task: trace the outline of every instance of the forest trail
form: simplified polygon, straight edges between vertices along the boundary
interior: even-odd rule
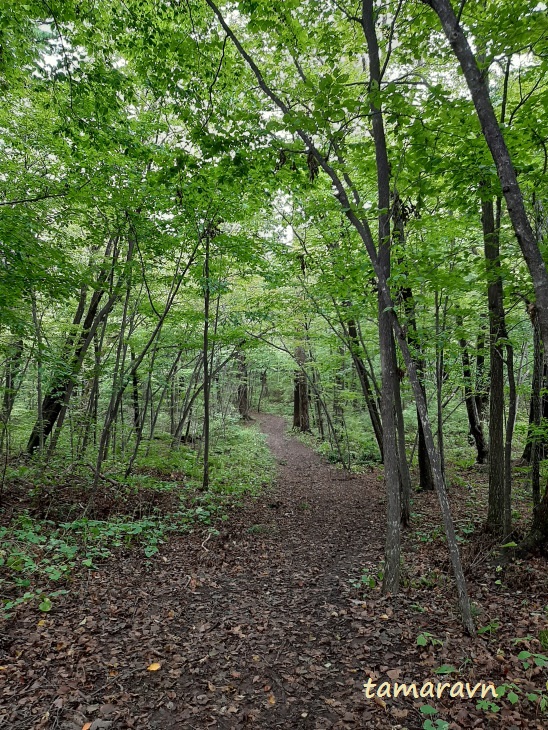
[[[89,723],[95,728],[127,728],[169,730],[177,728],[337,728],[373,727],[370,701],[363,697],[363,661],[377,663],[385,649],[369,645],[353,616],[350,579],[358,577],[364,557],[377,562],[382,555],[383,511],[382,484],[375,474],[357,477],[329,465],[308,447],[286,434],[284,420],[274,415],[256,416],[280,467],[275,487],[232,514],[219,536],[205,541],[203,533],[174,539],[148,565],[129,555],[127,560],[110,561],[80,586],[80,596],[71,595],[37,625],[36,613],[16,626],[10,638],[11,670],[19,676],[18,689],[9,680],[3,694],[14,711],[4,718],[10,730],[37,728],[80,730]],[[161,665],[159,671],[146,671],[153,662]]]

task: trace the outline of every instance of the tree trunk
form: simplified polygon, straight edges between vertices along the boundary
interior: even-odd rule
[[[322,412],[322,404],[320,396],[320,381],[319,374],[316,368],[314,366],[311,373],[311,383],[314,395],[315,415],[319,435],[322,442],[325,438],[325,433],[324,422]]]
[[[512,161],[492,105],[486,80],[455,14],[450,0],[422,0],[434,10],[440,19],[443,30],[460,64],[470,92],[482,129],[486,141],[496,166],[499,179],[509,215],[515,234],[528,268],[534,287],[545,354],[548,357],[548,272],[534,233],[525,209],[523,197]]]
[[[540,436],[536,431],[540,426],[543,419],[548,419],[548,370],[543,353],[543,348],[536,307],[529,303],[528,309],[533,329],[534,357],[529,416],[529,425],[526,443],[522,457],[523,462],[533,462],[533,449],[537,450],[538,459],[544,459],[548,450],[548,436]]]
[[[460,345],[463,371],[464,389],[464,394],[470,433],[475,443],[477,454],[476,462],[479,464],[484,464],[488,456],[488,451],[483,432],[482,424],[478,414],[477,407],[476,394],[472,386],[472,373],[470,356],[466,339],[462,336],[459,340]],[[458,327],[463,331],[463,320],[461,315],[456,315],[456,322]]]
[[[436,349],[436,390],[438,450],[440,457],[440,462],[442,471],[445,475],[444,438],[443,427],[444,423],[443,418],[443,383],[445,379],[444,348],[440,341],[442,332],[445,328],[445,310],[441,322],[440,317],[441,305],[439,293],[436,289],[435,296]]]
[[[387,495],[387,523],[383,588],[383,593],[397,593],[399,589],[401,539],[400,534],[401,509],[400,488],[401,466],[398,451],[396,405],[396,389],[399,385],[396,369],[395,346],[389,313],[385,311],[384,298],[380,289],[378,294],[379,336],[382,382],[381,407],[383,431],[384,470]],[[378,205],[378,266],[386,281],[390,276],[391,238],[390,223],[390,171],[382,110],[380,104],[374,100],[373,93],[380,89],[381,73],[378,43],[376,33],[373,0],[362,0],[362,26],[367,45],[369,64],[369,83],[371,120],[376,162]]]
[[[211,381],[209,369],[209,327],[210,305],[210,235],[208,230],[205,235],[205,254],[203,274],[204,282],[203,288],[204,298],[203,352],[203,398],[204,406],[203,439],[204,450],[203,455],[203,471],[202,488],[205,492],[209,486],[209,458],[210,436],[210,389]]]
[[[349,346],[353,361],[360,383],[377,443],[380,451],[381,463],[384,459],[383,452],[383,432],[381,419],[375,396],[372,390],[366,367],[360,354],[360,346],[356,324],[353,319],[349,319],[347,323]]]
[[[343,364],[341,360],[337,367],[333,389],[333,421],[339,428],[342,435],[344,428],[344,410],[341,401],[341,393],[344,388],[344,379],[341,372],[341,368]],[[344,356],[344,350],[341,346],[338,350],[338,354],[342,357]]]
[[[476,349],[476,363],[475,398],[476,408],[479,420],[483,427],[483,423],[489,399],[487,382],[485,372],[486,321],[487,317],[485,313],[481,313],[480,316],[481,323],[477,338]]]
[[[413,350],[418,372],[425,397],[426,391],[424,382],[425,362],[418,334],[415,303],[411,286],[402,286],[399,292],[407,319],[408,341]],[[419,480],[419,487],[421,491],[433,491],[434,487],[431,470],[426,448],[423,429],[419,415],[417,410],[418,448]],[[400,246],[403,247],[405,243],[405,230],[400,197],[396,191],[394,195],[394,205],[393,220],[394,234]]]
[[[500,268],[499,230],[496,226],[492,200],[484,200],[482,204],[482,224],[484,240],[484,247],[488,279],[488,292],[490,352],[489,443],[489,503],[487,521],[488,530],[501,537],[509,534],[511,516],[507,507],[509,497],[506,493],[508,483],[505,477],[504,421],[504,345],[501,341],[507,338],[503,300],[503,286]]]
[[[20,372],[24,346],[22,339],[19,339],[8,346],[8,350],[5,364],[4,379],[4,389],[2,407],[2,414],[1,418],[4,424],[8,424],[14,404],[17,391],[17,380]]]
[[[295,371],[294,380],[294,397],[293,420],[293,428],[305,432],[310,432],[309,406],[308,380],[304,370],[306,359],[305,349],[301,346],[298,346],[295,351],[295,359],[300,368]]]
[[[257,412],[260,412],[262,398],[268,395],[267,376],[267,371],[263,370],[261,373],[260,378],[261,387],[258,400],[257,407]]]
[[[249,378],[246,361],[246,357],[244,352],[240,350],[237,354],[236,358],[238,365],[238,377],[239,379],[237,393],[238,409],[240,416],[244,421],[248,421],[252,420],[249,415],[250,408],[249,389]]]
[[[133,419],[133,424],[138,435],[142,428],[140,409],[139,386],[139,381],[137,373],[137,368],[132,368],[132,392],[131,390],[132,397]],[[135,356],[133,349],[130,347],[130,356],[132,365],[134,364]]]

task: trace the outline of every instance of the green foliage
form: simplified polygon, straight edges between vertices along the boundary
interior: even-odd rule
[[[426,631],[419,634],[416,639],[416,644],[419,646],[425,647],[430,644],[432,646],[443,646],[443,641],[437,638],[429,632]]]
[[[500,623],[497,619],[492,620],[486,625],[478,629],[478,635],[488,635],[491,637],[497,632],[500,627]]]
[[[351,579],[350,582],[353,587],[362,591],[372,590],[380,588],[384,576],[382,569],[365,569],[358,579]]]
[[[52,600],[66,591],[52,591],[47,587],[54,582],[70,586],[71,576],[83,569],[95,570],[118,549],[139,549],[148,559],[156,555],[170,534],[185,532],[196,526],[210,526],[211,535],[217,522],[228,518],[227,509],[232,508],[244,497],[255,495],[273,480],[275,472],[273,459],[265,443],[265,436],[253,428],[244,428],[234,424],[226,427],[223,440],[218,442],[213,452],[211,490],[205,493],[197,491],[201,466],[196,452],[186,447],[171,450],[168,442],[156,441],[154,451],[140,459],[140,466],[158,470],[163,477],[147,475],[132,476],[126,480],[130,490],[173,492],[179,497],[179,507],[173,512],[134,520],[126,515],[104,521],[85,517],[58,524],[51,520],[40,520],[23,513],[8,527],[0,527],[0,585],[3,594],[25,592],[20,596],[4,600],[3,612],[8,613],[19,604],[38,599],[40,611],[50,611],[55,604]],[[174,471],[187,482],[185,490],[179,489],[177,481],[169,480]]]
[[[423,730],[449,730],[450,724],[444,720],[438,719],[434,720],[427,719],[423,724]]]
[[[522,663],[524,669],[528,669],[532,666],[542,667],[548,667],[548,657],[542,654],[538,653],[532,653],[527,650],[523,650],[518,654],[518,658]]]

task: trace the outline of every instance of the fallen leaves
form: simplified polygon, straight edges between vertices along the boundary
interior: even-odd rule
[[[463,635],[454,608],[453,585],[442,568],[445,564],[438,545],[423,544],[405,554],[411,583],[427,575],[432,583],[405,589],[396,602],[377,591],[357,591],[349,583],[365,565],[377,565],[383,550],[383,487],[371,476],[345,481],[332,481],[333,471],[300,443],[284,440],[274,418],[276,447],[285,460],[278,491],[290,517],[251,500],[233,513],[222,545],[211,538],[208,553],[201,549],[203,534],[189,535],[171,541],[168,562],[161,556],[148,568],[131,555],[107,565],[87,582],[75,586],[75,598],[65,597],[62,614],[55,609],[46,617],[25,609],[11,626],[0,673],[5,709],[0,706],[0,718],[5,727],[38,728],[34,718],[46,718],[47,727],[93,730],[199,727],[305,727],[321,730],[364,727],[382,730],[394,723],[412,727],[417,710],[412,698],[365,698],[364,682],[444,680],[433,673],[436,668],[458,668],[464,682],[468,671],[478,680],[515,681],[524,692],[544,687],[545,675],[525,677],[521,663],[512,659],[525,647],[533,653],[541,651],[535,637],[546,624],[540,587],[535,602],[521,606],[525,595],[497,594],[486,581],[471,584],[472,598],[481,606],[501,621],[496,635],[471,639]],[[450,719],[461,727],[489,727],[489,718],[472,703],[446,699],[438,714],[450,707]],[[507,727],[535,728],[537,707],[532,703],[503,718]],[[425,630],[440,638],[444,645],[416,646],[416,637]],[[275,523],[277,529],[246,540],[249,525]],[[421,521],[432,523],[438,518],[434,507]],[[311,506],[306,512],[292,507],[305,501]],[[511,641],[522,636],[518,649]],[[423,505],[428,497],[417,496]]]

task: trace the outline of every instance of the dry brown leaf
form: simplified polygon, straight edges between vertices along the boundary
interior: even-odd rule
[[[386,710],[387,706],[385,701],[377,696],[374,696],[374,699],[375,703],[381,707]]]

